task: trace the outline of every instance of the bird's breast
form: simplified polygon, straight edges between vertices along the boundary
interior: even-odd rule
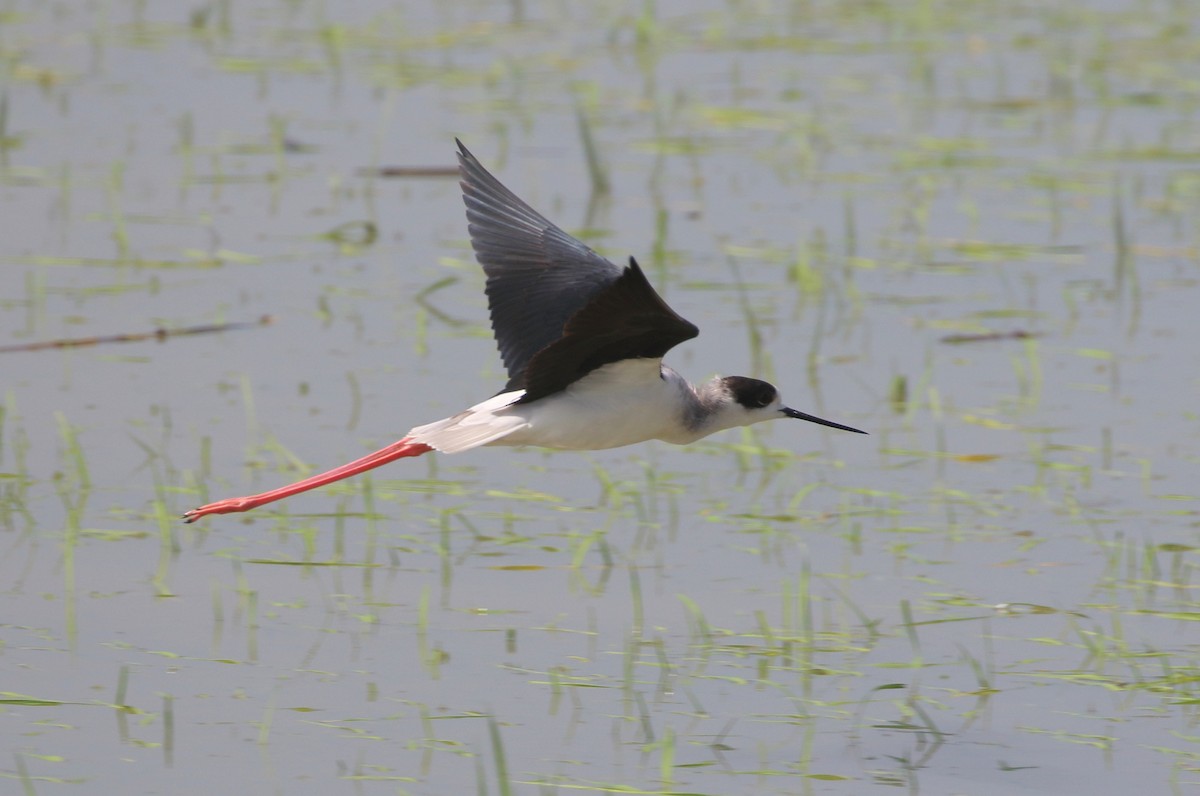
[[[569,450],[597,450],[619,447],[653,439],[679,443],[690,442],[699,436],[687,425],[689,400],[694,401],[694,394],[683,379],[671,371],[662,369],[660,360],[647,358],[621,361],[599,368],[560,392],[527,404],[517,404],[500,411],[524,418],[527,426],[491,444],[515,446],[530,445]]]

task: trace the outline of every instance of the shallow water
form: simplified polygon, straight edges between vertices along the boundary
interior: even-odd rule
[[[0,636],[5,773],[28,792],[535,793],[952,793],[1185,792],[1197,782],[1197,508],[1200,142],[1194,114],[1197,4],[591,4],[589,13],[556,4],[212,3],[116,4],[9,4],[0,22],[0,349],[123,334],[151,339],[0,352]],[[703,330],[668,359],[691,379],[739,372],[776,381],[791,406],[871,431],[869,438],[784,422],[726,433],[687,448],[653,444],[589,454],[496,450],[410,460],[253,512],[180,525],[178,514],[207,500],[260,491],[357,457],[503,386],[454,178],[373,176],[381,166],[453,166],[455,135],[522,198],[618,262],[633,253],[674,307]],[[220,333],[154,336],[154,331],[244,322]]]

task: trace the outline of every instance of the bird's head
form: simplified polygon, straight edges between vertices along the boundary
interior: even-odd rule
[[[864,431],[807,414],[784,405],[777,389],[770,383],[749,377],[733,376],[721,378],[720,383],[730,400],[730,408],[735,415],[740,411],[739,421],[735,425],[747,425],[773,419],[784,417],[804,420],[829,427],[865,435]]]

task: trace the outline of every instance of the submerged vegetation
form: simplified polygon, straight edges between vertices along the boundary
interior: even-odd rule
[[[1003,5],[976,3],[601,3],[582,11],[550,4],[330,4],[213,1],[188,10],[137,2],[62,7],[18,2],[0,10],[0,214],[6,222],[0,313],[0,490],[6,679],[0,701],[11,778],[26,792],[129,789],[174,793],[202,776],[209,789],[378,793],[856,793],[899,786],[912,793],[1190,792],[1200,780],[1197,437],[1195,341],[1200,335],[1200,182],[1194,77],[1200,9],[1194,2]],[[584,455],[490,450],[404,462],[247,515],[183,527],[181,509],[305,474],[392,440],[405,429],[480,399],[503,383],[453,178],[447,178],[457,134],[570,231],[615,260],[638,255],[673,306],[705,330],[670,360],[694,379],[726,366],[777,382],[791,404],[871,430],[855,440],[779,424],[727,433],[683,450],[660,444]]]

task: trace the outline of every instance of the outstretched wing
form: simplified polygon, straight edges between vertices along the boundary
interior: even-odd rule
[[[486,290],[494,335],[510,379],[504,391],[524,389],[525,369],[535,355],[561,337],[568,320],[594,297],[622,277],[622,270],[541,216],[491,175],[459,140],[460,175],[470,237],[477,257],[487,276]]]
[[[631,357],[661,357],[673,346],[698,334],[698,328],[675,313],[652,287],[634,259],[622,270],[543,217],[498,181],[458,140],[461,183],[472,245],[487,276],[486,287],[494,334],[510,379],[504,392],[524,389],[523,404],[554,393],[602,365]]]

